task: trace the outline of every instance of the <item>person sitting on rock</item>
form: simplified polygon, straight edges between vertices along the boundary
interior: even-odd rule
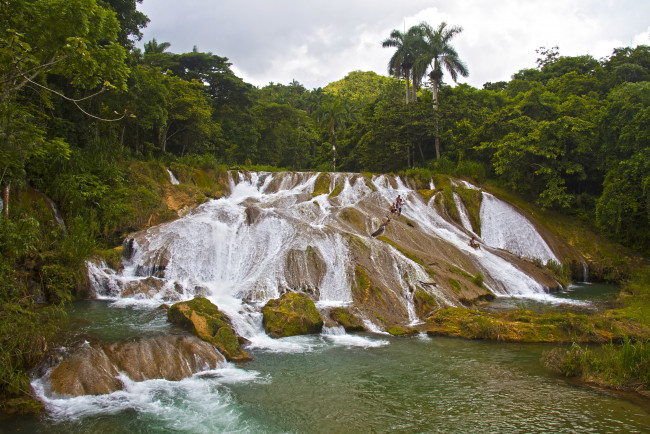
[[[473,235],[469,241],[468,245],[476,249],[480,248],[480,246],[477,241],[476,241],[474,236]]]

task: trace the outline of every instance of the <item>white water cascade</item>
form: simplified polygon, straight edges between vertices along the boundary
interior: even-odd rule
[[[180,183],[173,173],[170,169],[167,169],[167,171],[169,175],[171,184],[174,185],[179,185]]]
[[[486,287],[496,295],[532,297],[546,297],[543,286],[491,247],[506,248],[514,253],[547,259],[556,257],[527,220],[485,192],[481,214],[484,249],[475,250],[467,245],[468,233],[472,229],[466,214],[462,226],[452,222],[438,212],[433,198],[427,201],[398,177],[376,176],[371,179],[358,174],[331,173],[328,193],[313,195],[318,173],[235,173],[231,175],[230,193],[220,199],[208,201],[183,217],[132,235],[124,246],[128,257],[119,272],[97,265],[89,265],[89,276],[98,296],[113,299],[117,302],[154,305],[205,296],[231,317],[236,331],[256,345],[267,346],[268,340],[262,331],[260,308],[267,300],[279,297],[283,292],[297,290],[311,294],[320,309],[351,305],[356,266],[352,244],[361,245],[368,256],[365,260],[374,266],[372,278],[374,283],[392,292],[407,314],[406,322],[414,324],[420,321],[416,313],[413,288],[419,287],[433,296],[440,307],[457,305],[458,301],[445,285],[422,285],[432,279],[425,266],[407,257],[395,246],[369,235],[387,218],[389,204],[399,195],[406,199],[403,215],[422,236],[437,240],[457,252],[482,273]],[[514,243],[513,238],[495,230],[499,226],[514,229],[531,244]],[[362,229],[341,216],[346,213],[358,213]],[[369,330],[381,330],[382,326],[373,318],[363,317]],[[449,265],[463,270],[462,262]],[[392,226],[407,221],[402,218]]]
[[[536,258],[540,259],[545,263],[549,260],[559,261],[550,248],[532,224],[509,204],[498,199],[492,195],[484,192],[480,212],[482,240],[489,246],[507,250],[515,254],[532,259]]]

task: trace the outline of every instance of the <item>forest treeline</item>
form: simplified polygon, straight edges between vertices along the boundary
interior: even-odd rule
[[[590,56],[561,57],[556,47],[539,50],[537,66],[515,72],[509,82],[486,83],[481,90],[464,84],[449,87],[433,67],[426,80],[413,78],[412,96],[404,101],[405,80],[357,71],[323,88],[309,90],[296,81],[256,88],[235,75],[227,58],[207,52],[172,53],[169,42],[148,41],[142,50],[134,47],[149,19],[136,10],[134,1],[2,1],[0,128],[2,185],[32,184],[52,197],[67,215],[82,202],[102,202],[102,196],[115,189],[113,176],[86,166],[100,154],[113,158],[142,159],[207,154],[226,166],[263,165],[294,170],[396,172],[418,167],[446,171],[479,179],[493,179],[543,207],[559,209],[594,221],[605,234],[646,253],[650,245],[650,154],[650,47],[618,48],[609,57],[598,60]],[[396,48],[388,70],[402,76],[394,61],[413,29],[403,33],[394,30],[383,46]],[[439,108],[434,111],[432,87],[438,88]],[[440,156],[436,157],[435,138],[439,138]],[[72,191],[84,197],[68,198]],[[463,76],[468,69],[460,62]],[[416,71],[416,58],[410,71]]]
[[[392,32],[384,42],[390,77],[357,70],[323,88],[307,89],[298,82],[254,87],[235,75],[227,58],[195,48],[188,53],[174,53],[170,42],[151,40],[136,48],[149,19],[136,9],[138,0],[0,0],[0,185],[3,191],[3,216],[0,220],[0,300],[6,319],[1,325],[0,392],[10,394],[28,393],[26,370],[44,352],[44,331],[51,328],[49,311],[31,309],[40,296],[55,304],[70,299],[83,271],[83,262],[97,246],[117,245],[126,230],[133,230],[134,207],[144,208],[157,200],[145,185],[139,185],[128,173],[129,164],[136,161],[197,162],[220,167],[331,171],[402,172],[418,177],[431,171],[497,183],[542,206],[578,216],[615,240],[647,254],[650,245],[650,46],[618,48],[607,58],[561,56],[557,48],[540,49],[537,64],[513,73],[510,81],[484,84],[483,88],[447,84],[434,56],[425,50],[416,58],[401,57],[408,37],[431,43],[437,35],[453,36],[460,28],[422,25],[404,33]],[[28,188],[53,200],[66,225],[38,220],[40,210],[22,208],[14,193]],[[462,61],[462,54],[451,51],[457,74],[471,72]]]

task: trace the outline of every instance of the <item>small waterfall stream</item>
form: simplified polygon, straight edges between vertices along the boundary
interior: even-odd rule
[[[172,185],[179,185],[180,183],[173,173],[170,169],[167,169],[167,171],[169,175],[170,181]]]

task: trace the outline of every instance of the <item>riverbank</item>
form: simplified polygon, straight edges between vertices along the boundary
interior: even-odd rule
[[[536,312],[522,307],[507,311],[489,312],[463,308],[452,308],[440,310],[430,317],[419,329],[432,336],[440,336],[508,342],[535,343],[539,342],[572,344],[571,348],[558,347],[546,352],[542,361],[545,367],[566,377],[571,377],[585,384],[622,391],[638,393],[646,398],[650,397],[650,266],[637,272],[626,284],[607,309],[590,313],[571,309]]]
[[[574,377],[587,384],[619,390],[638,393],[650,399],[650,335],[626,335],[618,344],[613,340],[606,344],[595,348],[574,343],[570,348],[555,348],[544,355],[544,363],[546,367],[567,377]],[[637,324],[639,328],[647,330],[650,326],[650,266],[638,271],[632,279],[626,284],[616,300],[618,307],[609,311],[613,315],[626,318],[626,320]]]

